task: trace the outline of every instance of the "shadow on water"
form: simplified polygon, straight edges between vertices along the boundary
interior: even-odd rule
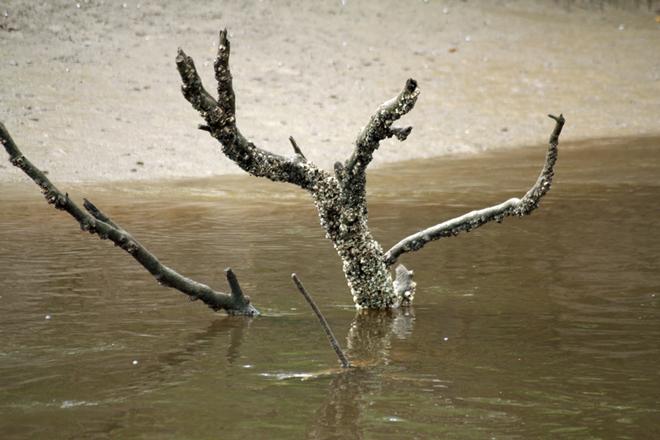
[[[337,257],[319,227],[314,209],[305,194],[287,187],[239,177],[157,184],[147,183],[70,188],[72,196],[88,196],[167,263],[187,275],[223,290],[223,268],[232,265],[246,291],[265,314],[256,320],[218,316],[176,292],[160,287],[127,256],[106,243],[80,234],[70,219],[46,206],[32,187],[9,187],[0,194],[0,430],[3,438],[394,438],[658,438],[660,333],[659,210],[660,142],[649,138],[634,140],[601,140],[563,146],[554,188],[531,218],[513,219],[427,246],[423,251],[405,257],[404,263],[415,270],[418,289],[414,310],[385,313],[354,312]],[[370,175],[370,224],[385,247],[409,233],[438,221],[518,195],[536,176],[541,152],[530,149],[408,163],[377,170]],[[299,274],[328,319],[356,368],[341,371],[318,323],[289,280],[292,272]]]

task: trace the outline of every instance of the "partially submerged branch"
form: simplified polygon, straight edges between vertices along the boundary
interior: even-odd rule
[[[348,368],[351,366],[340,346],[330,327],[322,314],[320,310],[306,290],[295,273],[291,275],[294,283],[308,303],[316,315],[329,340],[330,344],[336,353],[342,365],[342,368]]]
[[[225,272],[229,287],[230,287],[232,300],[233,304],[237,306],[238,309],[252,309],[256,312],[251,315],[258,314],[258,313],[250,303],[250,298],[246,295],[244,293],[240,285],[236,276],[231,268],[226,268]]]
[[[393,137],[405,142],[413,127],[394,127],[394,123],[413,109],[420,92],[416,80],[409,79],[399,94],[379,107],[358,135],[352,155],[343,162],[335,162],[333,173],[320,169],[307,159],[293,137],[289,138],[295,155],[284,157],[259,148],[241,134],[236,121],[236,100],[229,63],[230,45],[226,30],[220,31],[217,55],[213,66],[217,83],[217,99],[204,88],[192,58],[180,49],[175,60],[182,82],[183,95],[205,120],[198,128],[207,132],[221,143],[223,153],[247,173],[275,181],[292,183],[310,192],[319,215],[321,224],[342,260],[342,267],[357,308],[385,309],[408,305],[412,302],[416,288],[411,272],[402,266],[397,267],[394,282],[389,267],[404,253],[420,249],[428,242],[476,228],[493,220],[500,221],[508,215],[524,216],[532,212],[551,186],[559,136],[564,124],[564,117],[549,116],[556,121],[543,170],[533,187],[521,199],[513,198],[498,205],[472,212],[421,231],[402,240],[385,253],[369,231],[366,195],[366,170],[382,140]],[[110,240],[130,254],[162,284],[175,288],[195,299],[200,299],[215,310],[224,309],[231,314],[254,315],[258,313],[243,293],[233,272],[225,271],[232,294],[217,292],[209,287],[184,277],[164,265],[126,231],[86,199],[82,210],[61,192],[35,167],[19,151],[4,127],[0,123],[0,137],[14,165],[20,168],[40,186],[49,203],[73,216],[84,230]],[[293,275],[294,281],[317,314],[342,364],[348,367],[348,362],[324,319],[298,279]]]
[[[536,182],[521,199],[512,198],[500,204],[479,210],[470,212],[459,217],[444,222],[421,231],[407,237],[402,240],[385,253],[385,263],[389,266],[396,262],[399,256],[405,253],[421,249],[426,243],[445,237],[453,236],[463,231],[469,231],[494,220],[500,223],[506,216],[522,216],[530,214],[537,207],[541,199],[550,189],[554,172],[554,167],[557,157],[559,137],[565,122],[563,115],[558,116],[548,115],[557,122],[549,140],[549,145],[545,160],[544,166]]]
[[[23,154],[14,142],[4,125],[0,122],[0,141],[9,155],[11,163],[20,169],[34,181],[41,189],[48,203],[54,205],[57,209],[65,211],[73,217],[79,223],[82,230],[98,236],[102,239],[108,239],[128,253],[146,269],[152,274],[159,284],[174,288],[189,296],[193,300],[200,300],[215,311],[223,309],[229,314],[254,316],[260,313],[251,305],[248,297],[243,294],[231,269],[227,269],[227,277],[232,291],[231,295],[213,290],[208,286],[185,277],[163,264],[130,234],[114,222],[91,202],[85,199],[84,210],[69,198],[68,194],[62,192],[34,165]]]

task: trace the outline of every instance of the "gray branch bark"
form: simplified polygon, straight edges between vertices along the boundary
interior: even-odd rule
[[[522,198],[512,198],[500,204],[479,210],[473,211],[423,230],[407,237],[402,240],[385,253],[384,257],[385,263],[389,266],[396,262],[400,255],[408,252],[417,251],[430,242],[445,237],[454,236],[463,231],[467,232],[494,220],[500,223],[506,216],[521,216],[528,215],[537,208],[541,199],[550,189],[554,172],[554,166],[557,158],[559,137],[565,122],[563,115],[558,116],[548,115],[557,122],[549,140],[549,145],[546,156],[544,166],[536,182]]]
[[[236,125],[235,98],[229,66],[230,44],[227,38],[227,31],[220,31],[218,51],[214,65],[215,75],[218,85],[218,101],[204,89],[192,59],[180,49],[175,61],[183,83],[182,90],[184,96],[207,122],[202,129],[208,132],[221,143],[223,153],[250,174],[272,180],[292,183],[310,192],[318,211],[321,224],[335,247],[343,262],[343,269],[357,306],[382,309],[399,306],[399,302],[393,288],[393,283],[387,268],[383,263],[383,250],[371,235],[367,226],[365,191],[365,171],[373,153],[383,139],[394,136],[402,140],[409,135],[411,128],[393,128],[392,123],[412,109],[418,95],[417,84],[414,80],[409,80],[401,93],[381,106],[358,137],[355,151],[344,167],[339,164],[334,175],[319,168],[306,158],[293,138],[289,139],[294,151],[293,158],[286,158],[261,149],[245,139]]]
[[[473,212],[422,231],[405,238],[386,253],[372,236],[368,226],[368,210],[366,198],[366,170],[382,140],[393,137],[403,142],[409,135],[413,127],[394,127],[394,123],[413,109],[420,92],[416,80],[409,79],[400,93],[380,106],[357,137],[352,154],[344,163],[335,163],[334,174],[319,169],[306,158],[293,138],[289,139],[294,151],[293,158],[286,158],[258,148],[243,137],[236,125],[235,98],[229,66],[230,46],[225,29],[220,34],[218,52],[214,65],[215,75],[218,85],[218,100],[211,96],[202,85],[192,59],[180,49],[176,61],[183,83],[182,91],[185,97],[207,122],[202,128],[221,142],[223,153],[248,173],[275,181],[289,182],[309,191],[317,208],[321,224],[343,262],[342,267],[356,306],[360,308],[384,309],[411,304],[416,289],[411,272],[401,265],[396,270],[396,280],[392,280],[389,268],[401,254],[419,249],[430,241],[478,227],[492,220],[500,221],[504,216],[528,214],[537,207],[540,199],[550,188],[559,134],[564,122],[563,117],[554,118],[557,122],[543,172],[534,186],[520,199],[511,199],[499,205]]]
[[[557,154],[558,139],[564,124],[564,116],[554,117],[556,125],[551,137],[545,165],[536,183],[521,199],[513,198],[498,205],[472,212],[416,233],[402,240],[386,253],[372,236],[368,226],[368,213],[366,197],[366,170],[382,140],[393,137],[405,141],[413,127],[394,127],[394,123],[413,109],[420,92],[415,80],[409,79],[399,94],[379,107],[357,137],[352,155],[343,163],[335,162],[334,173],[320,169],[307,159],[294,139],[289,137],[294,153],[292,157],[284,157],[259,148],[243,136],[237,126],[235,96],[229,63],[230,49],[227,30],[219,33],[219,43],[214,69],[217,86],[217,99],[204,88],[192,58],[180,48],[175,61],[182,80],[182,94],[206,121],[197,128],[208,133],[221,143],[223,153],[249,174],[299,186],[311,194],[327,238],[331,240],[342,261],[342,268],[357,308],[388,309],[411,304],[415,293],[415,283],[409,270],[402,266],[397,267],[394,282],[389,267],[404,253],[420,249],[428,242],[476,228],[493,220],[500,221],[508,215],[524,216],[533,211],[550,188]],[[162,284],[175,288],[195,299],[200,299],[215,310],[223,309],[232,314],[254,315],[258,313],[243,293],[234,274],[226,270],[231,294],[222,293],[180,275],[160,262],[133,237],[86,199],[83,210],[57,189],[17,148],[4,126],[0,124],[0,138],[11,158],[12,163],[21,169],[41,187],[48,201],[57,208],[66,211],[77,220],[82,229],[112,241],[130,254]]]
[[[340,178],[346,199],[343,203],[347,206],[359,208],[366,213],[366,170],[373,157],[373,153],[380,147],[380,141],[395,136],[399,141],[404,141],[412,131],[412,127],[401,128],[391,127],[393,123],[412,110],[420,93],[417,83],[414,79],[408,79],[403,89],[397,96],[382,104],[361,131],[356,140],[353,152],[341,168]]]
[[[206,91],[201,82],[192,58],[179,48],[176,64],[183,83],[182,90],[184,96],[206,121],[205,131],[207,131],[222,144],[223,153],[245,171],[259,177],[265,177],[271,180],[291,183],[306,189],[311,189],[318,179],[327,174],[306,161],[294,160],[269,152],[258,147],[244,137],[237,127],[235,111],[235,97],[229,65],[230,46],[226,29],[220,32],[218,51],[214,65],[215,75],[218,85],[218,101]]]
[[[339,344],[327,321],[314,301],[306,290],[295,273],[291,275],[294,283],[298,289],[310,306],[317,317],[329,341],[331,346],[335,352],[343,368],[349,368],[351,365]]]
[[[187,295],[193,300],[200,300],[215,311],[224,309],[228,314],[254,316],[260,314],[255,307],[250,303],[250,299],[241,290],[237,280],[231,269],[225,270],[232,294],[228,294],[216,291],[206,285],[185,277],[162,263],[130,234],[114,222],[91,202],[85,199],[84,204],[85,211],[69,198],[68,194],[62,192],[46,177],[44,173],[29,161],[18,148],[4,125],[0,122],[0,141],[9,155],[10,163],[20,169],[40,187],[48,203],[53,205],[56,209],[65,211],[78,222],[82,230],[96,235],[102,239],[109,239],[116,245],[128,253],[139,263],[162,285],[174,288]]]

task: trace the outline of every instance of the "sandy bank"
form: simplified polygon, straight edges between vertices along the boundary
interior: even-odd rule
[[[400,2],[396,1],[260,2],[120,2],[85,0],[43,2],[11,1],[3,3],[0,18],[0,117],[26,154],[56,181],[95,181],[205,176],[242,172],[220,154],[217,143],[195,127],[201,121],[181,95],[173,58],[179,45],[194,57],[210,91],[214,89],[212,68],[217,30],[224,25],[231,30],[233,49],[232,59],[240,127],[257,145],[289,155],[288,136],[294,135],[309,158],[326,168],[348,156],[354,136],[380,103],[397,93],[408,76],[418,80],[423,93],[407,121],[415,129],[406,143],[386,142],[377,153],[375,164],[448,153],[544,143],[553,124],[544,114],[563,111],[568,120],[563,139],[651,134],[660,132],[660,28],[653,11],[645,8],[590,10],[561,6],[554,2],[479,2]],[[5,161],[0,163],[0,181],[13,181],[25,178]]]

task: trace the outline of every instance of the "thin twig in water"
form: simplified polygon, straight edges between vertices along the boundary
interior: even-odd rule
[[[291,275],[296,286],[309,304],[319,320],[329,340],[332,347],[335,351],[342,365],[342,368],[348,368],[351,366],[326,320],[319,309],[298,278],[295,273]]]

